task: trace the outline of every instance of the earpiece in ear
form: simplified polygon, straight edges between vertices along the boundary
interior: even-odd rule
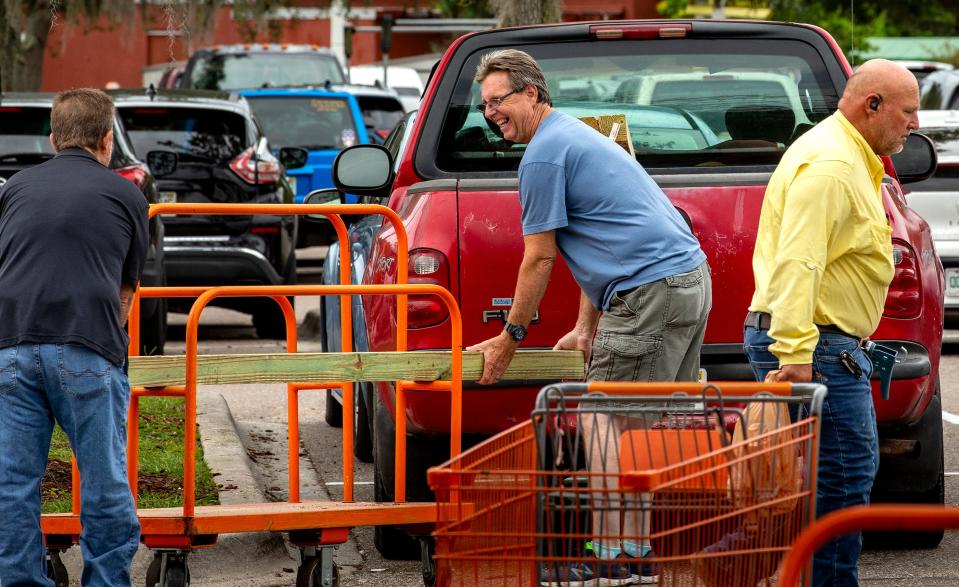
[[[877,111],[879,106],[881,102],[881,98],[879,97],[875,97],[870,100],[868,104],[870,109],[874,111]]]

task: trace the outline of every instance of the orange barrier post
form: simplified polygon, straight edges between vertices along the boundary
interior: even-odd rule
[[[959,529],[959,507],[951,507],[935,505],[880,504],[867,506],[857,506],[833,512],[816,521],[801,533],[783,562],[779,574],[778,586],[783,587],[791,587],[800,585],[800,575],[818,549],[834,538],[854,532],[869,530],[892,530],[916,532],[946,529],[954,530]]]

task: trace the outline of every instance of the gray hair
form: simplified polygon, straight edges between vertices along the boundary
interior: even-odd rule
[[[486,77],[495,72],[500,71],[506,72],[512,91],[519,91],[531,84],[537,89],[537,102],[552,105],[548,89],[543,72],[539,65],[528,53],[513,49],[504,49],[490,52],[482,57],[475,74],[475,81],[481,83]]]

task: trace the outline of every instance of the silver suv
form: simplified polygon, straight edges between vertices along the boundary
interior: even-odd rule
[[[915,209],[930,225],[935,246],[945,271],[945,299],[946,321],[958,322],[959,316],[959,110],[920,110],[920,132],[934,141],[938,156],[938,166],[934,175],[928,179],[908,185],[907,200],[911,208]]]

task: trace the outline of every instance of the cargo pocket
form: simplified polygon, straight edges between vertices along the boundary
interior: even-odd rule
[[[69,345],[62,345],[59,351],[59,374],[63,391],[78,400],[91,400],[105,395],[109,388],[110,384],[112,366],[107,360],[95,353],[86,349]]]
[[[4,396],[10,393],[16,388],[17,380],[16,364],[17,352],[17,345],[0,349],[0,396]]]
[[[600,332],[593,347],[589,378],[592,381],[658,381],[657,368],[663,347],[662,337],[653,335],[629,335],[607,332]]]
[[[702,266],[687,273],[666,277],[666,303],[664,319],[664,328],[674,328],[691,326],[699,323],[705,303],[705,289],[702,285],[704,277]]]

